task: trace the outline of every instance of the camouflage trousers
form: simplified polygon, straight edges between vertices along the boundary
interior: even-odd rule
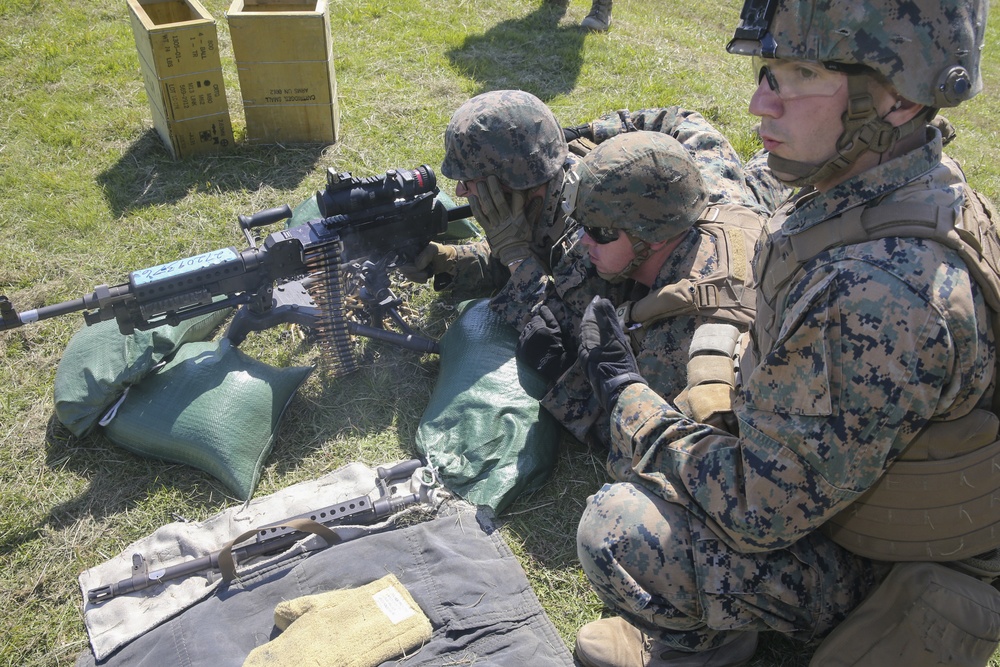
[[[817,532],[784,549],[746,554],[727,545],[714,531],[682,505],[668,502],[641,486],[626,481],[607,485],[590,497],[578,529],[578,554],[584,571],[606,605],[616,614],[677,650],[702,651],[721,645],[732,631],[776,631],[803,641],[818,640],[830,632],[888,573],[890,564],[874,562],[851,554]]]

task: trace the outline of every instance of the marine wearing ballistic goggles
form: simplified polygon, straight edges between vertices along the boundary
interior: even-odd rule
[[[578,178],[575,196],[567,200],[572,218],[583,230],[549,277],[527,262],[516,269],[509,284],[493,300],[494,307],[511,318],[528,304],[534,304],[518,345],[518,359],[548,376],[552,387],[541,403],[578,439],[607,445],[606,418],[587,381],[583,366],[575,362],[579,319],[593,294],[603,294],[618,304],[642,373],[655,390],[674,397],[686,388],[691,343],[706,326],[723,327],[732,342],[753,318],[753,292],[749,285],[749,255],[762,227],[762,216],[742,205],[720,200],[710,204],[707,183],[693,155],[700,154],[665,132],[631,131],[606,140],[582,158],[575,170]],[[738,179],[742,172],[740,162],[726,140],[697,113],[685,112],[673,116],[680,121],[671,129],[680,136],[696,127],[708,151]],[[717,356],[722,373],[714,378],[725,389],[711,405],[710,413],[729,413],[733,342]],[[630,473],[621,461],[608,459],[611,476]],[[741,201],[754,201],[754,196],[740,178]]]

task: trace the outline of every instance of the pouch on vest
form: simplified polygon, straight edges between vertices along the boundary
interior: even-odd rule
[[[987,664],[1000,642],[1000,593],[989,584],[939,564],[912,562],[896,564],[885,581],[870,595],[824,640],[810,662],[810,667],[887,666],[926,667],[943,665],[981,667]]]

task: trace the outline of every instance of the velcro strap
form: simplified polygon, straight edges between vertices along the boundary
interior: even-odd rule
[[[689,356],[693,357],[699,354],[706,353],[720,354],[729,357],[733,356],[740,333],[736,327],[730,324],[722,323],[709,323],[699,326],[694,335],[689,350]]]
[[[710,417],[715,414],[732,410],[732,392],[728,385],[715,383],[688,387],[685,391],[688,410],[688,415],[694,420],[703,424]]]
[[[685,280],[669,285],[636,301],[632,307],[630,317],[634,323],[646,323],[651,320],[658,319],[688,312],[694,312],[696,308],[694,298],[694,284],[689,280]]]
[[[734,362],[732,358],[719,355],[700,355],[690,359],[687,369],[689,387],[705,384],[721,383],[735,388],[735,381]]]
[[[284,522],[267,526],[267,528],[284,527],[290,527],[301,532],[314,534],[324,539],[328,546],[339,543],[341,539],[330,528],[311,519],[304,518],[290,519]],[[233,581],[236,577],[236,563],[232,553],[235,546],[257,535],[261,528],[245,532],[234,539],[219,552],[218,565],[223,581],[227,583]]]

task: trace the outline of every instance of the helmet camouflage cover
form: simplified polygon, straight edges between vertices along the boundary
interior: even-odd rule
[[[650,243],[668,240],[688,229],[698,220],[706,205],[707,194],[701,173],[686,148],[669,135],[658,132],[635,131],[622,134],[601,143],[583,158],[579,166],[579,185],[573,217],[583,226],[623,229],[632,236]]]
[[[913,102],[935,108],[956,106],[982,90],[980,66],[989,0],[746,0],[735,36],[726,49],[731,53],[787,59],[868,66],[886,78],[902,96]]]
[[[563,166],[569,151],[563,132],[551,110],[541,100],[527,92],[511,90],[485,92],[469,100],[454,113],[445,133],[445,156],[441,169],[443,175],[454,180],[469,180],[494,175],[505,185],[515,190],[525,190],[537,187],[551,180]]]

